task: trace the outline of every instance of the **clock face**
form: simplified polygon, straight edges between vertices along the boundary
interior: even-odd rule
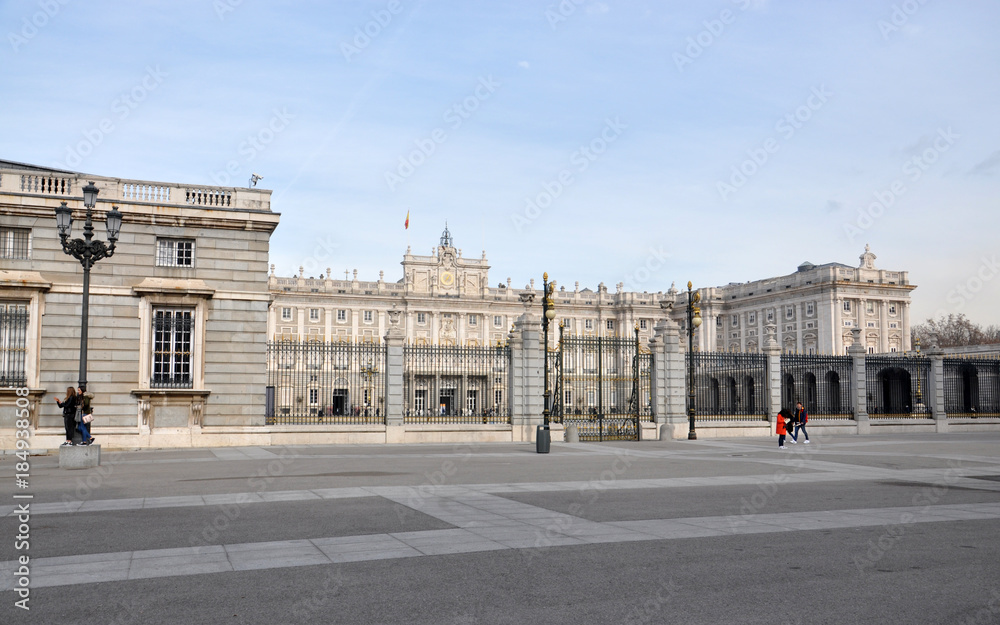
[[[449,271],[445,271],[440,274],[439,280],[441,285],[445,287],[450,287],[454,285],[455,281],[455,276],[453,272]]]

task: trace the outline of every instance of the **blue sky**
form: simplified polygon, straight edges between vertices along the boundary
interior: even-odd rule
[[[436,245],[445,221],[466,257],[488,252],[492,285],[511,277],[518,288],[546,271],[561,284],[657,291],[688,282],[712,286],[791,273],[801,261],[856,263],[867,242],[878,256],[877,266],[911,272],[914,322],[936,313],[964,313],[981,324],[1000,324],[998,183],[1000,179],[1000,80],[1000,6],[989,0],[623,2],[564,0],[560,3],[404,0],[266,3],[259,0],[217,0],[125,3],[40,0],[1,5],[0,158],[117,177],[195,184],[246,185],[251,173],[261,174],[282,221],[271,242],[272,261],[283,275],[359,269],[359,278],[397,280],[406,245],[425,255]]]

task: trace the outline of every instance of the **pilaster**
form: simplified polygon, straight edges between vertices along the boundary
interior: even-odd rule
[[[936,347],[928,350],[927,355],[930,360],[930,374],[929,387],[924,394],[932,413],[932,417],[935,421],[937,432],[947,432],[949,428],[945,409],[944,390],[944,370],[943,366],[944,352]]]

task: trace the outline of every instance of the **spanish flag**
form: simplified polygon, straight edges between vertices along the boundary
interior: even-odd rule
[[[408,229],[409,223],[409,212],[408,210],[406,217],[404,225],[404,229]]]

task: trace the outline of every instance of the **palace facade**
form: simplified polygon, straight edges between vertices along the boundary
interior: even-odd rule
[[[335,280],[329,270],[318,278],[304,276],[276,277],[272,264],[269,285],[273,299],[268,318],[268,336],[275,341],[375,342],[385,335],[389,310],[400,311],[407,342],[417,345],[483,346],[505,343],[513,321],[525,311],[521,294],[533,293],[536,307],[541,300],[541,291],[533,282],[518,290],[509,280],[491,288],[485,251],[480,258],[465,258],[446,227],[431,256],[414,255],[408,248],[402,260],[403,278],[387,283],[384,270],[377,281],[360,281],[357,272]],[[760,351],[766,326],[775,325],[781,348],[787,352],[844,354],[853,341],[852,329],[859,328],[869,353],[898,352],[910,350],[909,311],[911,290],[907,272],[876,269],[875,256],[866,245],[857,268],[838,263],[818,265],[803,262],[793,274],[746,283],[698,289],[703,325],[695,332],[697,351]],[[643,345],[652,338],[654,322],[668,316],[685,330],[687,295],[672,286],[667,292],[627,292],[620,283],[612,293],[603,282],[594,291],[576,284],[570,289],[559,283],[553,297],[558,319],[565,332],[579,336],[631,336],[636,327]],[[549,333],[552,346],[558,341],[558,332]]]

